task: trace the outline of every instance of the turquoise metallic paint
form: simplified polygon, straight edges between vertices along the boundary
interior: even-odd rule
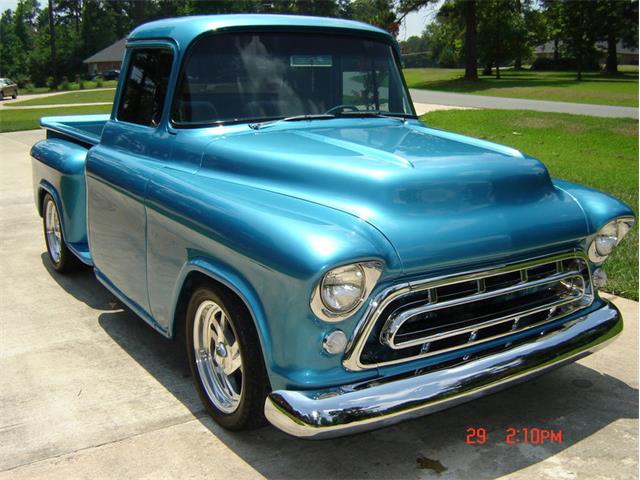
[[[67,141],[58,139],[47,139],[34,145],[31,152],[32,158],[32,170],[35,198],[39,213],[42,214],[40,202],[43,190],[51,194],[59,210],[65,240],[70,243],[86,243],[86,197],[84,171],[84,162],[87,150],[82,147]]]
[[[620,200],[606,193],[581,185],[559,179],[554,179],[554,185],[575,199],[580,205],[584,213],[588,228],[589,234],[594,234],[607,223],[614,218],[618,217],[629,216],[634,217],[635,215],[632,209],[626,204]]]
[[[277,124],[255,131],[246,127],[224,130],[206,147],[199,176],[210,176],[266,190],[271,189],[292,197],[344,211],[369,223],[386,236],[399,253],[405,274],[428,273],[429,269],[462,266],[475,262],[542,248],[552,250],[582,238],[588,234],[581,208],[572,197],[554,187],[546,169],[539,161],[506,147],[426,128],[418,121],[403,122],[391,119],[337,119]]]
[[[392,247],[376,230],[344,213],[284,196],[278,193],[255,189],[239,184],[198,176],[185,172],[166,169],[154,176],[148,191],[148,267],[149,293],[154,316],[161,324],[172,323],[175,293],[182,285],[181,279],[194,258],[206,259],[214,278],[220,278],[226,285],[233,285],[242,293],[255,318],[267,363],[270,367],[272,384],[305,385],[339,382],[344,372],[337,357],[323,355],[320,346],[321,337],[334,327],[315,319],[309,310],[309,300],[316,283],[327,269],[337,264],[358,260],[379,259],[388,266],[388,275],[399,275],[400,265]],[[347,331],[355,327],[355,317],[339,326]],[[372,373],[366,372],[361,378],[369,378]],[[189,190],[188,199],[183,193]]]
[[[104,125],[110,116],[106,114],[99,114],[95,115],[54,116],[41,118],[40,124],[47,129],[49,139],[58,137],[64,140],[71,138],[74,144],[79,141],[85,144],[89,147],[100,143],[101,136]]]
[[[310,293],[325,272],[339,264],[376,259],[386,267],[372,295],[399,281],[492,266],[499,261],[513,261],[584,247],[588,237],[611,218],[632,213],[626,205],[611,196],[563,181],[552,181],[542,163],[508,147],[430,128],[415,120],[351,118],[274,124],[255,131],[243,124],[179,130],[168,123],[169,101],[158,128],[138,127],[107,116],[52,117],[41,120],[44,127],[80,143],[51,138],[34,146],[34,185],[48,184],[57,198],[61,196],[63,229],[88,234],[99,280],[163,335],[173,336],[178,297],[189,274],[196,271],[228,286],[245,302],[256,324],[272,388],[321,388],[399,373],[445,359],[439,356],[407,364],[359,372],[345,372],[339,356],[326,356],[319,345],[324,334],[338,327],[350,335],[360,318],[362,310],[340,324],[327,324],[314,317],[309,308]],[[156,22],[138,28],[130,35],[125,66],[133,46],[173,48],[175,55],[167,96],[174,91],[178,70],[188,45],[202,33],[235,29],[334,29],[354,35],[370,35],[393,43],[386,33],[366,25],[334,19],[245,15],[175,19]],[[89,229],[84,216],[64,214],[78,207],[79,177],[83,175],[89,146],[87,169]],[[75,184],[60,181],[69,168]],[[116,91],[116,105],[121,93],[121,83]]]
[[[388,32],[361,22],[331,18],[323,18],[293,15],[235,14],[237,15],[192,16],[155,21],[140,26],[133,30],[129,37],[130,41],[159,39],[164,38],[174,40],[180,52],[184,52],[194,39],[203,34],[214,32],[223,32],[243,30],[255,31],[269,29],[281,31],[286,30],[296,30],[331,31],[346,34],[351,33],[361,36],[370,36],[380,38],[395,44]]]

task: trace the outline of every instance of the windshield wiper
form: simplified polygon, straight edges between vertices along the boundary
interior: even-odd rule
[[[300,115],[292,116],[274,120],[261,122],[251,123],[248,126],[253,129],[257,130],[265,126],[275,124],[281,122],[299,121],[308,120],[317,120],[337,118],[332,114],[307,114],[305,115]]]
[[[336,115],[338,116],[363,117],[387,118],[399,120],[406,122],[407,118],[415,118],[415,116],[413,115],[404,114],[384,113],[373,111],[343,111]]]

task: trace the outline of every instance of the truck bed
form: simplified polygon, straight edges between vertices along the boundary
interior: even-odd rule
[[[56,116],[42,117],[40,121],[40,125],[48,130],[90,146],[97,145],[100,141],[103,128],[110,116],[109,114],[98,114],[94,115]]]

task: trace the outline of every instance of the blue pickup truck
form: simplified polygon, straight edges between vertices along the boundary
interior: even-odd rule
[[[616,308],[597,295],[607,279],[601,265],[635,222],[631,208],[607,194],[551,177],[541,162],[512,148],[431,128],[418,120],[401,72],[398,46],[386,32],[358,22],[297,16],[228,15],[161,20],[140,26],[129,35],[112,114],[42,118],[47,138],[32,146],[34,194],[51,263],[60,274],[88,264],[101,283],[159,333],[184,343],[198,393],[215,421],[234,431],[269,422],[287,433],[304,438],[324,438],[376,428],[451,406],[508,386],[580,358],[602,346],[622,331],[622,320]]]

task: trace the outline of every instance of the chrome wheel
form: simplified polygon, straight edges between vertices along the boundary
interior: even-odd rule
[[[242,383],[243,369],[238,338],[232,321],[217,303],[211,300],[204,300],[199,305],[195,313],[193,333],[193,342],[195,361],[200,379],[208,397],[219,410],[227,414],[232,413],[238,408],[242,394]]]
[[[49,199],[46,204],[45,211],[45,231],[48,251],[54,263],[60,262],[62,247],[62,237],[60,223],[57,209],[53,200]]]

